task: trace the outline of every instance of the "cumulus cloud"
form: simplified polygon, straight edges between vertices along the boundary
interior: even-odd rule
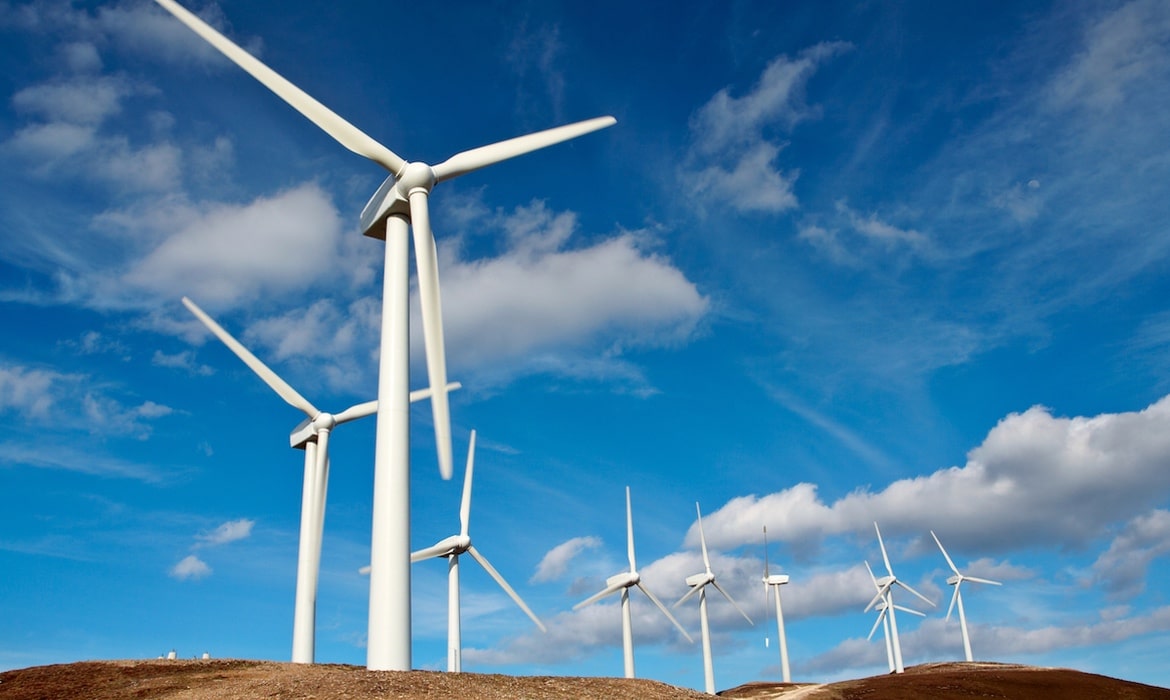
[[[805,86],[820,64],[850,47],[842,42],[826,42],[807,49],[794,58],[782,55],[770,62],[751,91],[740,97],[733,97],[729,88],[721,89],[691,117],[691,147],[678,175],[691,193],[701,201],[743,212],[780,212],[799,206],[792,186],[799,174],[796,170],[782,172],[774,162],[783,147],[774,134],[789,132],[798,122],[816,116],[816,110],[805,105],[803,95]]]
[[[776,537],[798,545],[813,546],[827,535],[868,531],[876,519],[888,533],[923,533],[932,528],[947,542],[971,551],[995,552],[1032,544],[1069,547],[1085,547],[1108,525],[1165,498],[1170,490],[1170,474],[1163,467],[1170,450],[1170,397],[1165,397],[1142,411],[1073,418],[1055,417],[1048,409],[1038,406],[1003,419],[991,430],[982,444],[971,451],[967,463],[915,478],[900,480],[875,493],[863,488],[828,505],[819,498],[815,484],[803,483],[773,494],[738,497],[704,519],[709,545],[731,548],[754,540],[762,524]],[[687,536],[688,543],[698,542],[698,531],[693,526]]]
[[[536,571],[530,579],[531,583],[539,583],[557,580],[563,576],[572,560],[583,551],[600,547],[601,539],[593,536],[586,536],[573,538],[552,548],[545,555],[536,567]]]
[[[556,357],[545,366],[572,367],[582,355],[617,357],[627,347],[670,345],[688,339],[710,303],[671,261],[648,250],[648,233],[623,232],[586,247],[568,247],[568,241],[577,228],[576,216],[570,212],[553,213],[543,202],[535,202],[494,220],[506,235],[507,249],[494,257],[465,261],[447,251],[441,271],[444,318],[449,362],[454,368],[491,369],[510,367],[517,372],[533,371],[518,365],[546,356]],[[415,337],[415,350],[421,350],[421,337]],[[422,328],[417,318],[412,319],[412,328]]]
[[[206,563],[194,555],[188,555],[171,568],[169,572],[170,576],[179,580],[200,579],[210,575],[213,571]]]

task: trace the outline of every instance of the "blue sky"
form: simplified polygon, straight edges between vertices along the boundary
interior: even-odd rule
[[[676,601],[701,566],[693,503],[701,503],[717,575],[758,624],[713,600],[717,687],[779,676],[779,658],[763,600],[761,526],[769,526],[771,562],[793,578],[784,595],[795,679],[835,679],[885,671],[885,650],[862,610],[872,591],[862,561],[881,561],[872,522],[879,521],[898,575],[941,604],[923,620],[900,618],[907,664],[962,658],[957,622],[944,623],[947,566],[928,535],[933,528],[964,572],[1005,582],[964,591],[976,657],[1079,669],[1170,686],[1170,307],[1170,6],[1156,0],[1122,2],[694,3],[685,7],[620,3],[201,3],[189,6],[296,84],[403,157],[437,162],[458,151],[564,123],[612,113],[615,127],[442,184],[433,197],[450,375],[465,385],[451,400],[458,478],[439,480],[427,406],[413,409],[412,546],[420,549],[456,528],[462,463],[471,429],[479,431],[472,537],[550,628],[543,636],[471,560],[464,569],[464,670],[524,674],[621,675],[617,601],[570,611],[625,565],[624,486],[631,486],[639,568],[659,597]],[[382,243],[359,235],[356,215],[384,176],[379,167],[347,152],[151,3],[0,2],[0,416],[8,429],[0,441],[0,669],[95,658],[213,655],[286,660],[289,656],[303,459],[285,440],[300,418],[196,323],[178,301],[190,295],[311,401],[334,411],[374,398]],[[334,436],[318,613],[318,660],[364,664],[374,422],[345,424]],[[701,654],[643,601],[634,602],[638,675],[701,688]],[[445,565],[430,560],[414,566],[414,665],[445,666]],[[697,605],[679,616],[697,634]]]

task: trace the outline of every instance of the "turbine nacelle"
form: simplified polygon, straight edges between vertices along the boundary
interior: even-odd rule
[[[631,572],[624,572],[616,574],[606,579],[606,588],[628,588],[639,584],[641,579],[639,572],[633,571]]]
[[[783,585],[789,583],[790,579],[790,576],[786,574],[777,574],[773,575],[769,575],[763,578],[764,585]]]
[[[965,577],[960,574],[956,574],[946,579],[946,583],[949,585],[956,585],[963,581]]]
[[[714,582],[715,578],[714,574],[710,572],[701,573],[689,576],[685,580],[686,584],[691,587],[702,586]]]

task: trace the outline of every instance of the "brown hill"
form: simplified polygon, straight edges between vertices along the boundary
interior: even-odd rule
[[[189,700],[238,700],[264,698],[279,700],[344,700],[362,698],[457,698],[469,700],[494,700],[498,698],[558,699],[565,698],[676,700],[703,698],[703,694],[653,681],[609,678],[521,677],[488,674],[421,672],[370,672],[361,667],[329,664],[312,665],[238,660],[153,660],[91,662],[36,667],[0,673],[0,700],[120,700],[127,698]],[[828,684],[751,683],[719,693],[726,698],[785,698],[789,700],[898,700],[914,698],[937,700],[968,700],[975,698],[1033,699],[1037,698],[1084,699],[1170,700],[1170,690],[1066,669],[1045,669],[1004,664],[953,663],[916,666],[899,675],[886,675]]]

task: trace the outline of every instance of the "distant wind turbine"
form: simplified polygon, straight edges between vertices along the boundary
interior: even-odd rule
[[[887,654],[888,665],[890,672],[896,672],[897,667],[895,663],[894,645],[898,644],[900,658],[900,641],[896,636],[896,627],[891,631],[890,615],[886,614],[891,606],[887,595],[874,607],[879,613],[874,625],[866,639],[871,640],[880,624],[883,628],[883,633]],[[883,591],[866,560],[865,564],[875,588],[879,593]],[[925,618],[924,613],[897,604],[896,609]]]
[[[641,581],[641,577],[636,568],[630,492],[628,485],[626,489],[627,533],[629,571],[620,572],[608,578],[604,589],[587,599],[575,605],[572,610],[579,610],[610,594],[620,591],[622,616],[624,673],[626,678],[635,678],[632,633],[632,621],[629,588],[637,586],[674,625],[688,641],[693,643],[693,639],[660,601]]]
[[[294,619],[292,661],[296,663],[313,663],[315,654],[315,611],[329,469],[328,448],[331,431],[338,425],[374,414],[377,409],[377,401],[371,401],[352,406],[336,414],[321,411],[294,389],[186,296],[181,299],[189,311],[289,405],[305,413],[307,418],[295,427],[290,436],[290,446],[305,451],[303,488]],[[411,391],[411,402],[424,399],[432,395],[429,389]],[[447,388],[453,390],[459,387],[459,383],[451,383]]]
[[[412,553],[411,561],[416,562],[432,558],[444,557],[448,560],[448,672],[461,672],[461,646],[459,556],[465,552],[471,555],[543,632],[547,631],[544,625],[502,576],[473,545],[469,533],[469,526],[476,434],[474,429],[471,433],[460,512],[460,532],[444,539],[429,547]]]
[[[954,590],[948,611],[945,619],[949,621],[950,616],[957,603],[959,618],[966,661],[971,662],[973,658],[960,588],[963,581],[993,585],[1003,585],[999,582],[965,575],[959,571],[934,532],[930,532],[943,554],[954,575],[947,579],[948,584],[954,586]]]
[[[769,574],[766,525],[763,529],[764,545],[764,568],[763,581],[765,593],[765,609],[767,609],[767,600],[769,589],[774,587],[774,596],[778,630],[779,651],[781,660],[782,678],[783,682],[791,682],[791,678],[787,644],[781,598],[781,586],[789,583],[790,577],[786,574],[779,574],[773,575]]]
[[[409,246],[413,236],[428,378],[432,391],[433,426],[440,474],[445,480],[452,477],[453,461],[436,244],[430,222],[429,198],[436,185],[479,169],[616,124],[612,116],[595,118],[463,151],[435,165],[408,161],[384,146],[239,47],[174,0],[154,1],[345,148],[374,162],[390,173],[367,203],[359,218],[363,234],[385,240],[374,474],[369,611],[367,637],[367,668],[371,670],[411,670],[410,484],[409,359]]]
[[[878,588],[878,593],[865,608],[866,613],[881,602],[885,603],[888,616],[892,641],[895,673],[902,673],[904,668],[895,614],[895,609],[903,609],[893,604],[892,588],[896,585],[913,594],[934,607],[934,603],[908,585],[897,579],[893,572],[877,523],[874,524],[887,573],[887,576],[876,579],[875,584]]]
[[[702,555],[705,568],[704,572],[689,576],[684,580],[691,589],[671,607],[677,607],[697,593],[699,597],[702,644],[704,666],[705,688],[708,694],[715,694],[713,664],[705,587],[710,585],[723,595],[748,622],[754,625],[751,619],[723,588],[717,583],[715,575],[712,571],[704,535],[699,504],[695,504],[700,534]]]

